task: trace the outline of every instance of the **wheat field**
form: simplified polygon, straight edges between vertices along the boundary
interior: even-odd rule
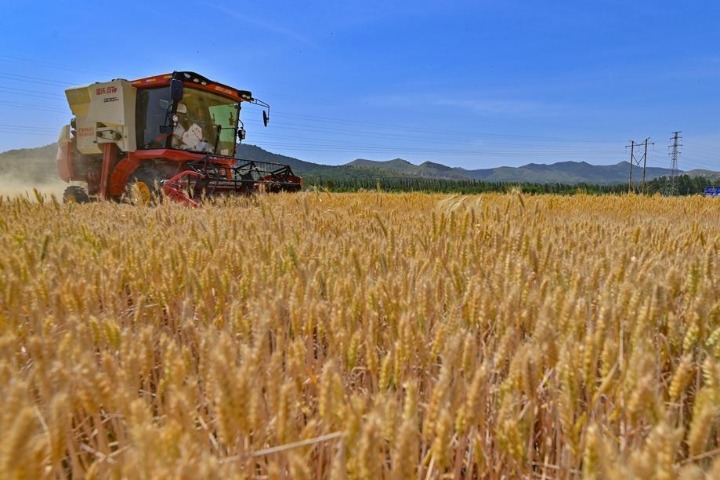
[[[144,207],[110,203],[65,205],[41,194],[0,200],[0,396],[0,477],[41,478],[497,479],[508,478],[687,479],[720,478],[720,223],[720,202],[704,198],[490,195],[464,197],[423,194],[307,192],[232,199],[193,210],[172,204]]]

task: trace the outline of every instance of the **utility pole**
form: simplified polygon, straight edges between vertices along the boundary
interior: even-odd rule
[[[668,189],[667,190],[667,195],[672,196],[677,195],[678,191],[677,181],[678,183],[678,167],[679,147],[683,145],[679,143],[681,138],[680,131],[676,131],[671,138],[673,142],[669,148],[671,148],[670,154],[671,158],[671,176]]]
[[[644,142],[644,153],[642,159],[643,159],[643,163],[642,186],[642,194],[644,195],[647,193],[646,188],[646,170],[647,156],[648,142],[649,138],[646,138]]]
[[[629,188],[629,192],[633,192],[637,190],[637,188],[633,180],[633,170],[634,166],[640,166],[640,162],[642,162],[642,180],[640,192],[646,195],[646,174],[647,152],[649,137],[642,142],[636,142],[632,140],[629,146],[631,148],[630,155],[630,169]],[[635,157],[635,146],[639,146],[644,144],[644,152],[639,159]],[[655,143],[649,143],[652,145]]]
[[[630,150],[630,167],[629,186],[628,193],[632,193],[634,189],[633,186],[633,176],[634,154],[634,149],[635,143],[632,139],[631,141]]]

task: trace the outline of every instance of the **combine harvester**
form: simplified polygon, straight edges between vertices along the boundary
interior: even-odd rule
[[[58,143],[57,164],[60,178],[65,181],[84,182],[87,186],[72,185],[66,189],[63,197],[66,202],[84,202],[101,199],[118,201],[128,199],[145,204],[162,193],[169,198],[196,207],[201,198],[224,194],[247,194],[255,192],[300,191],[303,180],[294,174],[288,165],[239,159],[235,158],[236,140],[243,141],[246,132],[239,116],[243,102],[263,107],[263,122],[266,127],[269,119],[269,105],[253,97],[249,91],[238,90],[203,77],[193,72],[176,72],[130,81],[120,79],[65,90],[74,117],[69,125],[63,126]]]

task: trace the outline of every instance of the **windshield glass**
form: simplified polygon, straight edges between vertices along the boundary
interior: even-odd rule
[[[214,153],[234,157],[236,132],[238,120],[238,104],[233,101],[208,92],[195,90],[190,87],[185,87],[183,99],[177,103],[175,116],[172,112],[172,103],[169,87],[143,90],[138,91],[137,114],[137,129],[138,143],[146,149],[157,148],[170,148],[203,153]],[[217,150],[214,149],[217,141]],[[218,127],[220,133],[218,139]]]

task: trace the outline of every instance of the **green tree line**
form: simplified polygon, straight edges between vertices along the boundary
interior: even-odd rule
[[[472,194],[492,192],[505,192],[516,190],[532,194],[550,194],[571,195],[580,193],[597,195],[618,194],[628,193],[631,189],[627,183],[610,185],[605,185],[581,183],[577,184],[549,183],[520,183],[488,182],[476,180],[456,180],[431,178],[386,177],[378,178],[340,178],[324,179],[320,177],[304,177],[304,188],[309,189],[315,188],[335,192],[354,192],[364,190],[379,190],[389,192],[414,192]],[[714,184],[712,179],[700,176],[693,177],[681,175],[676,178],[675,194],[680,196],[702,194],[706,186]],[[645,182],[645,194],[652,195],[656,194],[667,195],[671,193],[671,182],[669,177],[662,177]],[[641,184],[636,184],[632,190],[636,193],[643,193]]]

